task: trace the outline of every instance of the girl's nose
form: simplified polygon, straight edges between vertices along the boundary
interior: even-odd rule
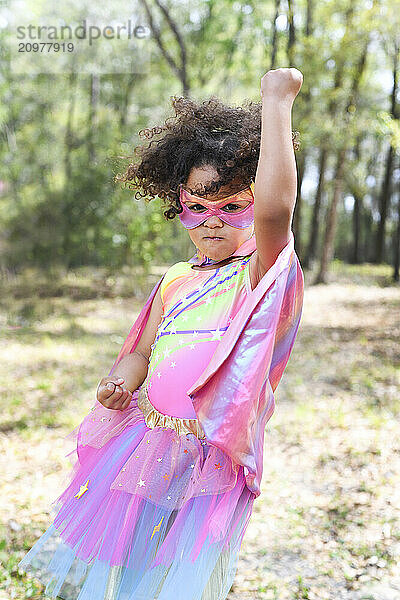
[[[217,215],[211,215],[204,223],[205,226],[212,227],[218,227],[223,226],[223,222],[222,221]]]

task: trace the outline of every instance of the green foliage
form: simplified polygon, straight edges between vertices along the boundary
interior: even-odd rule
[[[204,0],[182,1],[169,8],[181,45],[162,14],[155,7],[151,9],[162,24],[159,35],[169,60],[153,38],[147,41],[151,50],[151,67],[147,73],[100,75],[97,98],[92,96],[91,74],[15,75],[7,61],[3,61],[0,82],[1,161],[0,206],[0,267],[17,271],[27,264],[47,269],[59,264],[71,269],[81,265],[104,265],[119,269],[123,264],[147,267],[155,260],[168,261],[188,258],[194,250],[179,222],[165,223],[160,203],[135,202],[133,193],[114,184],[115,156],[133,155],[133,149],[144,141],[137,136],[140,129],[162,123],[171,113],[170,96],[181,93],[184,85],[192,97],[205,98],[214,93],[229,103],[240,103],[246,98],[258,101],[260,78],[268,69],[295,65],[304,75],[303,86],[293,108],[293,128],[300,131],[301,149],[297,159],[306,158],[307,166],[304,190],[301,228],[296,233],[304,248],[309,237],[318,173],[318,151],[324,147],[328,150],[328,170],[333,169],[336,154],[343,145],[347,147],[343,196],[358,194],[363,204],[361,220],[361,261],[372,260],[371,238],[375,235],[377,209],[388,140],[398,150],[399,122],[390,112],[390,78],[399,22],[393,1],[354,2],[326,0],[314,4],[306,33],[307,2],[303,0],[295,4],[295,37],[290,48],[287,9],[283,5],[275,23],[275,3]],[[340,203],[334,255],[345,261],[351,259],[354,242],[352,212]],[[325,212],[335,184],[328,173],[324,182],[317,256],[321,253]],[[388,211],[386,258],[390,260],[397,217],[395,208]],[[366,67],[354,93],[360,58],[367,47]],[[361,139],[361,154],[354,156],[352,150]],[[274,38],[276,42],[275,63],[271,63]],[[366,185],[368,175],[375,181]]]

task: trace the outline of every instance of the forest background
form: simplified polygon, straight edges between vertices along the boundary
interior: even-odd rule
[[[2,494],[0,505],[0,599],[43,598],[43,586],[18,571],[17,564],[50,523],[50,503],[62,491],[69,468],[63,439],[83,419],[92,405],[98,380],[107,374],[151,287],[171,263],[190,258],[195,250],[178,219],[166,222],[159,199],[147,203],[113,180],[135,148],[147,141],[139,132],[172,116],[171,96],[182,95],[201,100],[216,95],[228,104],[240,105],[245,99],[260,101],[260,79],[270,68],[295,67],[303,73],[303,86],[293,105],[292,129],[300,132],[300,148],[297,152],[298,194],[292,229],[306,281],[303,317],[294,349],[276,396],[276,411],[267,428],[262,492],[244,540],[238,571],[228,600],[399,600],[400,504],[398,433],[400,402],[400,301],[399,278],[400,226],[400,163],[399,92],[400,2],[396,0],[138,0],[126,6],[146,33],[135,41],[140,51],[133,60],[122,40],[113,45],[113,59],[122,59],[112,71],[105,41],[94,45],[101,55],[91,63],[88,54],[77,54],[72,68],[57,68],[55,59],[41,72],[39,53],[11,54],[9,22],[14,17],[12,0],[0,0],[0,374],[1,378],[0,459]],[[51,12],[61,6],[64,22],[87,16],[82,2],[51,3]],[[109,24],[118,0],[95,7]],[[39,11],[46,2],[29,3]]]

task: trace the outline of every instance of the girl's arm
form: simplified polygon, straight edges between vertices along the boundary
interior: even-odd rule
[[[162,318],[162,311],[163,307],[159,287],[153,299],[151,308],[148,320],[135,349],[132,353],[128,354],[122,358],[115,368],[112,376],[103,378],[98,386],[97,395],[97,399],[107,408],[113,408],[122,410],[129,405],[131,396],[130,393],[136,390],[143,382],[147,376],[148,368],[148,363],[151,352],[151,346],[154,342],[158,326]],[[117,381],[120,377],[124,381],[119,381],[117,385],[113,383],[115,390],[110,393],[106,386],[112,381]]]
[[[114,377],[123,377],[125,381],[125,387],[131,391],[136,390],[143,382],[147,375],[149,358],[151,353],[151,346],[155,339],[156,333],[162,317],[162,302],[159,288],[153,299],[152,305],[148,320],[137,345],[134,352],[123,357],[116,367],[113,373]]]
[[[274,263],[279,253],[288,242],[291,230],[291,225],[297,194],[297,173],[292,139],[291,114],[293,102],[301,87],[303,78],[301,72],[294,68],[282,68],[268,71],[261,80],[262,115],[260,151],[255,181],[254,223],[257,249],[253,256],[253,277],[256,284]]]

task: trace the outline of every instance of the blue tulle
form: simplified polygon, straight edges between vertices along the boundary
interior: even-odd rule
[[[189,515],[188,529],[189,535],[180,539],[174,559],[169,565],[160,564],[149,568],[155,548],[140,546],[140,536],[136,536],[136,544],[125,566],[112,566],[97,559],[89,565],[75,556],[75,551],[63,542],[53,524],[47,529],[20,562],[18,566],[38,578],[45,587],[44,594],[52,598],[59,597],[68,600],[225,600],[234,580],[241,542],[250,514],[244,511],[231,537],[228,548],[223,549],[223,544],[204,544],[202,549],[195,563],[184,559],[195,542],[196,532],[194,528],[197,502],[193,502],[193,508]]]

